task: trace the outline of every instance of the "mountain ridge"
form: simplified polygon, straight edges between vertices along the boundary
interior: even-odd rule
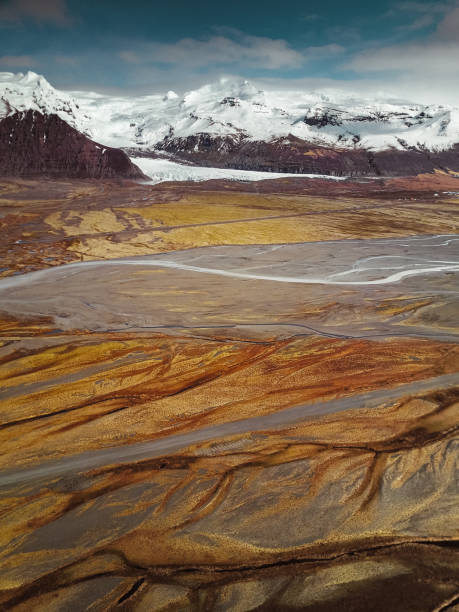
[[[35,110],[46,115],[55,114],[79,132],[105,146],[123,149],[133,156],[167,156],[177,161],[217,167],[282,172],[345,175],[399,175],[433,171],[437,168],[459,170],[459,108],[443,105],[426,105],[391,99],[370,100],[336,92],[332,96],[317,92],[262,91],[248,81],[224,79],[181,95],[173,92],[132,97],[103,95],[91,92],[61,92],[52,87],[43,76],[30,72],[25,74],[0,73],[0,120],[18,111]]]

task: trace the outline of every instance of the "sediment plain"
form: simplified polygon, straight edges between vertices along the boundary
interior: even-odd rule
[[[459,179],[445,172],[415,177],[350,181],[283,179],[248,184],[220,181],[152,185],[127,181],[1,181],[0,186],[1,259],[0,292],[0,608],[8,610],[183,610],[432,611],[455,610],[459,602],[457,439],[459,403]]]

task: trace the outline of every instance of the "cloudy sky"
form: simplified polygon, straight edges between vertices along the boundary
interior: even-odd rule
[[[160,0],[0,0],[0,71],[23,72],[29,69],[44,74],[53,85],[62,89],[86,89],[109,92],[142,93],[172,89],[181,92],[223,76],[239,76],[253,80],[266,87],[321,89],[333,87],[370,95],[382,93],[419,100],[459,104],[459,0],[381,0],[372,3],[364,0],[234,0],[225,3],[212,0]]]

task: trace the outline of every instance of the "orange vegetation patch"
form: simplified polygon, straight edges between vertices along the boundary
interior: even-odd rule
[[[408,177],[403,177],[391,179],[385,181],[386,185],[395,189],[410,191],[445,190],[459,191],[459,184],[458,175],[454,173],[449,173],[439,170],[434,173],[429,173]]]
[[[313,336],[272,342],[223,341],[128,334],[93,334],[89,337],[62,339],[29,352],[15,350],[14,343],[8,346],[10,358],[5,356],[0,372],[5,382],[0,409],[3,424],[0,434],[1,464],[5,466],[34,461],[39,450],[51,458],[85,450],[124,444],[277,411],[298,404],[349,396],[375,389],[387,388],[459,370],[459,346],[450,343],[411,339],[393,339],[377,342],[365,340],[339,340]]]

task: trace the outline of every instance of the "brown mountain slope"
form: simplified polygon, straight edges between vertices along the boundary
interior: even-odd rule
[[[39,176],[81,178],[146,178],[139,168],[133,164],[123,151],[97,144],[70,126],[56,115],[44,115],[36,111],[29,111],[16,113],[0,121],[0,176]]]
[[[205,166],[275,172],[335,175],[338,176],[412,176],[440,169],[459,170],[459,145],[443,151],[429,151],[421,147],[417,148],[407,146],[404,150],[390,149],[376,152],[363,148],[348,149],[317,145],[292,136],[268,142],[224,137],[216,137],[209,134],[198,134],[183,138],[166,138],[156,146],[179,159]]]

